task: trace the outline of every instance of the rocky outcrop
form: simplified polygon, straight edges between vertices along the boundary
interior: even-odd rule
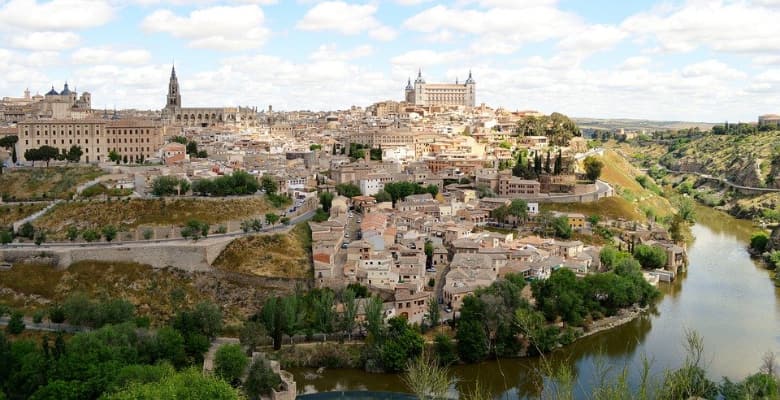
[[[780,226],[778,226],[774,228],[770,237],[770,241],[768,247],[769,252],[773,251],[780,251]]]

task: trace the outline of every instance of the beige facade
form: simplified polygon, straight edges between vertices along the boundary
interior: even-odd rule
[[[113,150],[123,157],[127,156],[129,161],[137,161],[156,156],[156,152],[163,144],[164,129],[158,124],[152,121],[144,120],[126,120],[72,119],[68,120],[33,120],[20,122],[17,126],[19,140],[17,144],[17,152],[22,161],[26,150],[43,146],[48,146],[67,151],[73,146],[81,146],[83,153],[81,161],[86,163],[108,161],[108,153]]]
[[[242,125],[247,126],[256,124],[257,109],[248,107],[182,107],[181,95],[177,76],[174,68],[172,67],[166,104],[162,111],[163,120],[170,124],[180,126],[203,127],[225,125]]]
[[[77,92],[71,91],[67,82],[60,93],[53,88],[44,96],[38,94],[31,96],[29,90],[25,90],[24,96],[19,98],[5,97],[0,101],[0,120],[8,122],[18,122],[31,119],[63,119],[86,118],[91,114],[91,96],[90,92],[83,92],[80,97]]]
[[[426,83],[421,74],[418,70],[418,74],[413,86],[411,80],[408,81],[405,91],[405,99],[407,103],[422,106],[453,106],[474,107],[476,102],[476,84],[470,71],[467,80],[462,84],[457,81],[453,84],[439,83]]]

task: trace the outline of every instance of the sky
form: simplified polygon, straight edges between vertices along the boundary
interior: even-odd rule
[[[354,1],[277,0],[0,0],[0,96],[21,96],[25,88],[43,94],[53,86],[60,91],[66,80],[72,89],[92,92],[93,108],[161,109],[164,105],[171,65],[175,63],[184,106],[273,106],[274,110],[335,110],[387,100],[402,100],[406,81],[421,69],[426,82],[452,82],[465,79],[471,70],[477,83],[477,103],[514,110],[556,111],[575,117],[627,118],[718,122],[754,121],[759,114],[780,112],[780,0],[729,1],[571,0],[456,0],[449,2],[422,0]]]

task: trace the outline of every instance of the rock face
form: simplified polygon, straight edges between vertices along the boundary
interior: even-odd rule
[[[768,247],[769,251],[780,251],[780,226],[774,228],[770,237],[770,241]]]

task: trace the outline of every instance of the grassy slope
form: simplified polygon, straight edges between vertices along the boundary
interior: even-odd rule
[[[0,227],[10,226],[13,223],[37,212],[48,206],[44,203],[35,203],[33,204],[28,204],[6,205],[0,206]]]
[[[302,278],[310,278],[312,269],[310,255],[311,233],[306,222],[297,226],[288,234],[262,235],[256,235],[237,239],[230,243],[214,262],[214,267],[223,270],[265,277]]]
[[[542,210],[573,212],[578,212],[588,215],[599,215],[614,219],[622,218],[628,220],[646,221],[647,209],[659,218],[672,214],[672,207],[668,200],[644,188],[636,181],[636,177],[644,173],[638,170],[619,154],[612,150],[606,150],[602,160],[605,164],[602,172],[601,179],[611,184],[616,192],[616,196],[601,199],[596,202],[586,203],[564,203],[542,204]]]
[[[52,237],[61,238],[68,226],[75,226],[81,230],[89,228],[99,229],[105,225],[112,224],[123,230],[144,226],[184,225],[189,219],[197,219],[213,225],[230,220],[239,220],[262,214],[272,209],[263,197],[212,200],[202,199],[159,199],[153,200],[131,199],[108,202],[97,201],[89,202],[72,202],[60,204],[37,220],[35,225],[46,229],[53,234]]]
[[[79,166],[22,169],[17,169],[7,172],[0,176],[0,193],[3,197],[18,200],[68,198],[74,193],[77,186],[94,179],[104,174],[99,168],[92,166]]]
[[[82,292],[94,298],[109,297],[114,298],[119,297],[128,299],[137,306],[140,314],[149,316],[153,321],[162,321],[172,315],[174,307],[171,294],[176,289],[184,293],[183,305],[193,304],[211,297],[196,287],[194,278],[176,270],[156,270],[144,265],[130,263],[85,261],[74,264],[64,271],[46,265],[18,264],[9,270],[0,272],[0,302],[27,311],[47,308],[51,302],[61,302],[73,292]]]

